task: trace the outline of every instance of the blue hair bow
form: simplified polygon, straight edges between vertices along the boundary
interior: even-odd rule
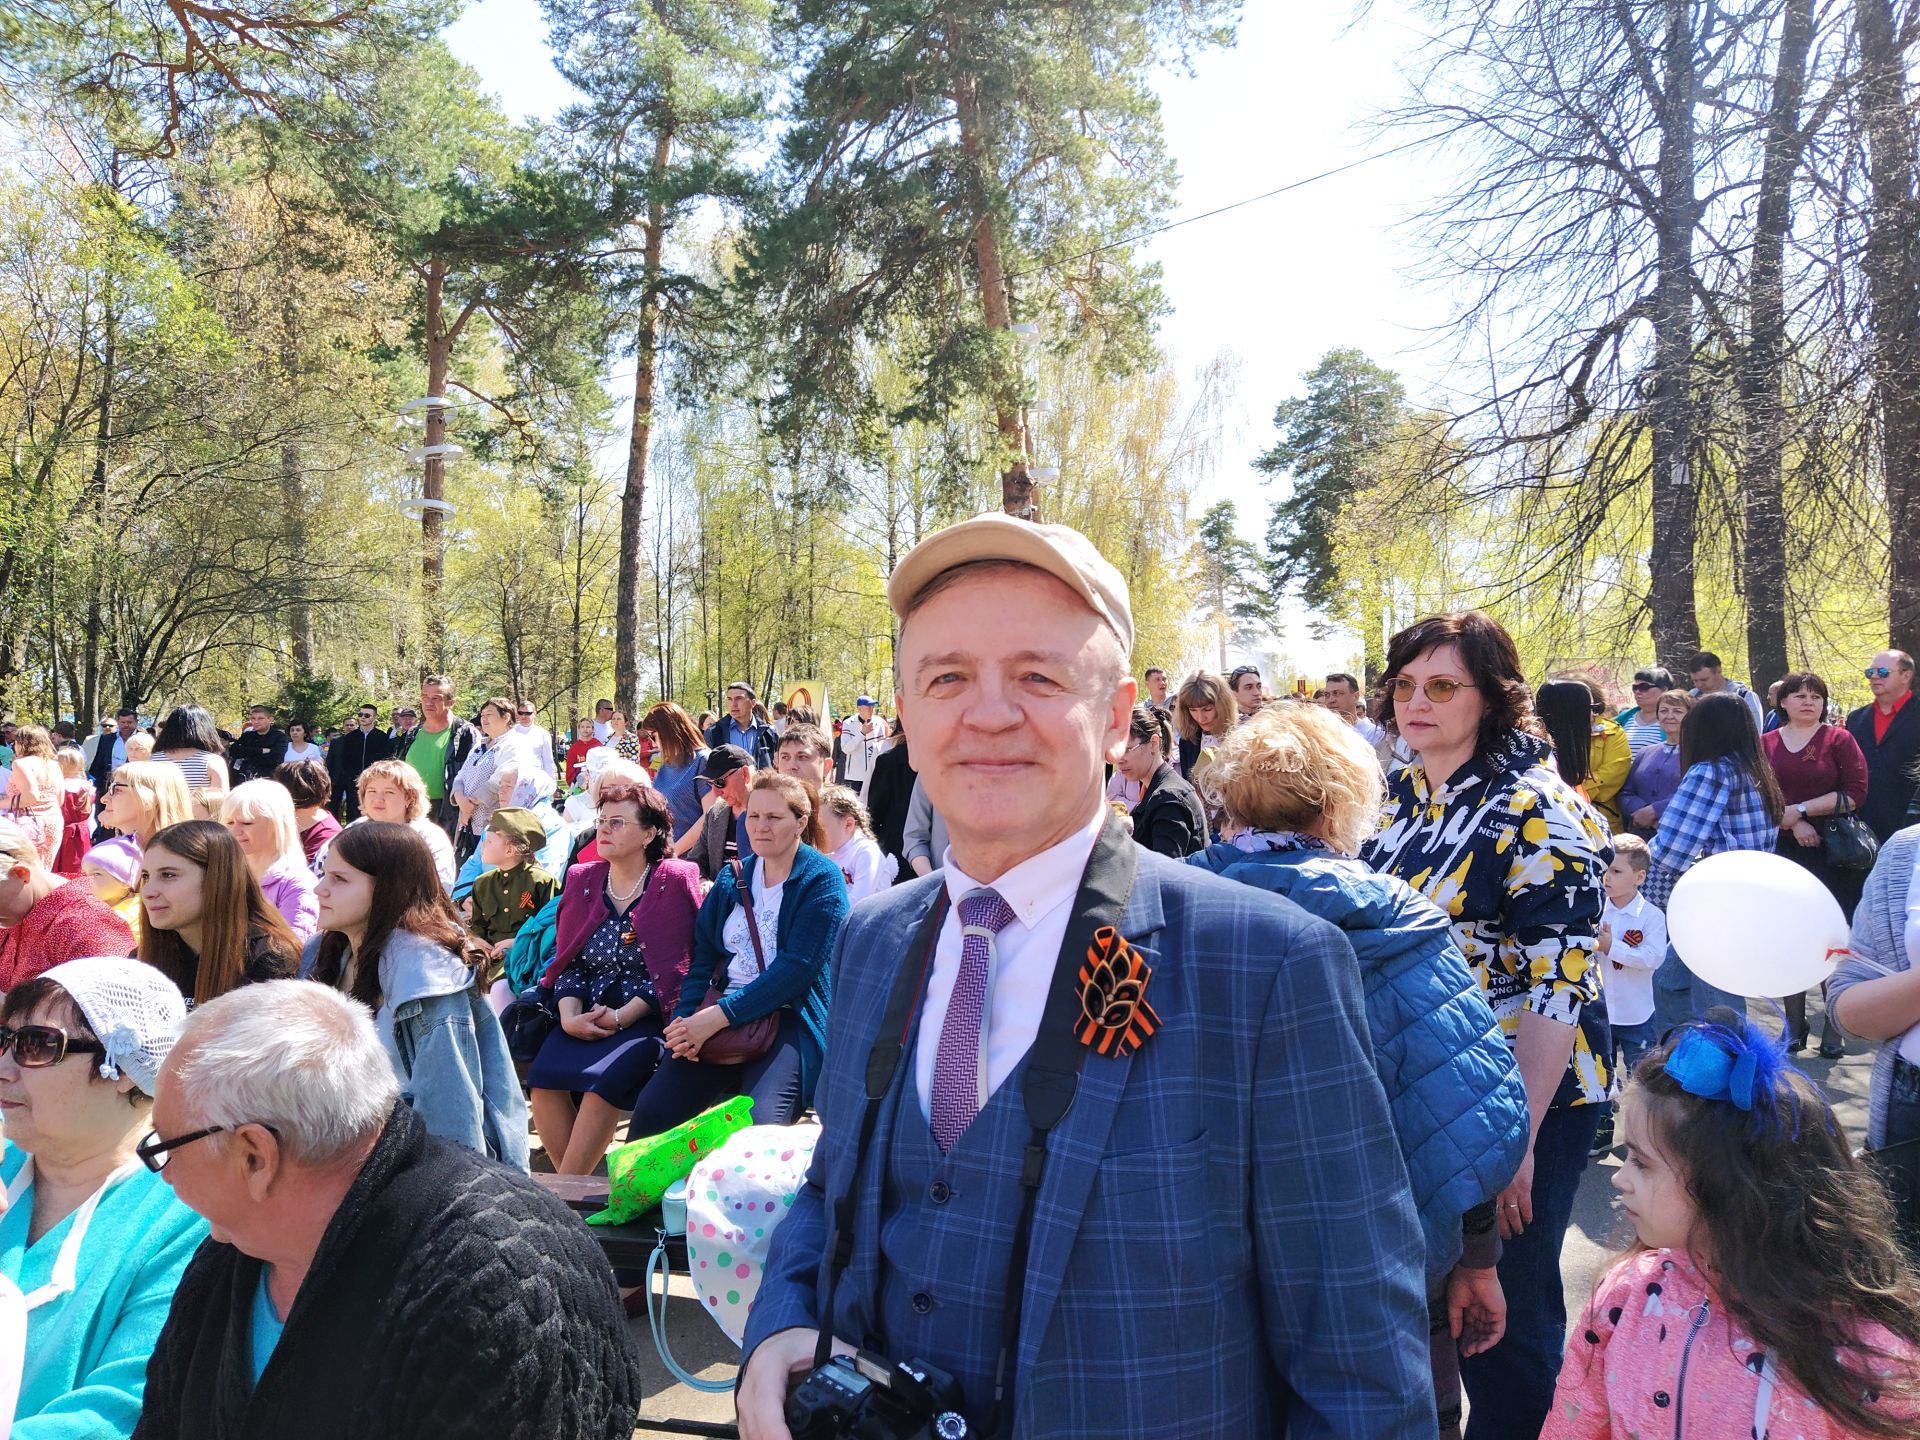
[[[1782,1042],[1751,1025],[1743,1025],[1739,1031],[1718,1023],[1700,1023],[1690,1027],[1670,1051],[1663,1067],[1666,1075],[1688,1093],[1704,1099],[1731,1103],[1743,1112],[1771,1115],[1781,1075],[1791,1068]]]

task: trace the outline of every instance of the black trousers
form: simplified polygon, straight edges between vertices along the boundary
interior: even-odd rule
[[[772,1049],[754,1061],[719,1066],[669,1055],[642,1088],[626,1129],[630,1140],[660,1134],[735,1095],[746,1095],[753,1100],[753,1124],[791,1125],[802,1114],[802,1026],[791,1010],[782,1011],[779,1032]]]

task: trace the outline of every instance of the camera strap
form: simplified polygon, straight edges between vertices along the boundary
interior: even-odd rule
[[[1031,1133],[1022,1156],[1020,1213],[1012,1239],[1005,1293],[1005,1322],[995,1366],[993,1411],[981,1434],[996,1437],[1011,1414],[1012,1356],[1017,1346],[1024,1299],[1024,1282],[1038,1191],[1044,1175],[1048,1134],[1071,1109],[1087,1050],[1075,1035],[1081,1008],[1079,968],[1101,926],[1118,928],[1138,870],[1135,842],[1110,818],[1100,832],[1075,896],[1038,1031],[1026,1058],[1022,1094]],[[912,1038],[949,899],[942,885],[895,977],[883,1017],[866,1063],[864,1108],[851,1172],[845,1188],[829,1203],[828,1272],[815,1366],[825,1366],[831,1355],[834,1293],[853,1251],[853,1195],[873,1139],[882,1106],[898,1075],[901,1060]]]

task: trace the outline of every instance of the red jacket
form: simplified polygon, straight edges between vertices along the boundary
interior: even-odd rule
[[[131,955],[135,944],[127,923],[93,895],[89,885],[81,881],[66,881],[32,907],[19,922],[0,931],[0,993],[35,977],[58,964],[82,957]]]

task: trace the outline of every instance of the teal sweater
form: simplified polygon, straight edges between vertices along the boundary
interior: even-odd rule
[[[141,1168],[116,1183],[101,1200],[80,1247],[75,1290],[30,1312],[20,1398],[9,1440],[103,1440],[130,1435],[140,1414],[148,1360],[165,1321],[178,1280],[209,1230],[206,1222],[180,1202],[161,1176]],[[68,1216],[30,1247],[25,1244],[34,1195],[31,1184],[0,1220],[0,1270],[29,1295],[50,1279],[61,1245],[70,1233],[74,1217]],[[6,1143],[0,1150],[0,1184],[10,1183],[27,1160],[25,1153]]]

